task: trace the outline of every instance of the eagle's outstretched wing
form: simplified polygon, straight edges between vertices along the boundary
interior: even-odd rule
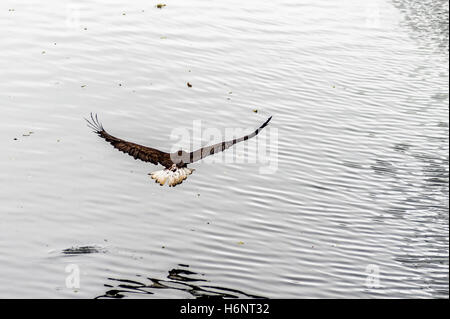
[[[195,151],[191,152],[189,155],[189,162],[185,162],[186,164],[195,162],[200,160],[208,156],[221,152],[242,141],[245,141],[255,136],[268,124],[272,117],[271,115],[260,127],[250,134],[237,139],[229,140],[231,141],[226,141],[212,145],[204,147]]]
[[[170,159],[170,154],[158,150],[123,140],[115,137],[107,133],[104,129],[102,125],[99,121],[96,114],[95,117],[91,112],[91,120],[85,119],[88,123],[88,126],[94,130],[94,132],[111,144],[115,148],[122,152],[126,153],[135,158],[146,162],[150,162],[156,165],[161,164],[167,167],[171,167],[172,163]]]

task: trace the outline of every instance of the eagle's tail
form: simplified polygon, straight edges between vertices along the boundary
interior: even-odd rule
[[[149,173],[152,179],[155,179],[155,182],[160,184],[162,187],[167,181],[168,187],[173,187],[177,185],[182,183],[189,175],[191,175],[194,170],[186,167],[181,167],[183,168],[169,169],[167,168],[163,170],[160,170]]]

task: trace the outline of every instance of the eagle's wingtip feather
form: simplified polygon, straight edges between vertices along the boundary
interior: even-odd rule
[[[270,121],[271,121],[272,117],[271,115],[261,126],[259,129],[259,130],[267,126]]]
[[[94,132],[98,134],[99,133],[103,131],[104,131],[104,129],[102,125],[98,119],[98,115],[91,112],[90,115],[90,120],[86,118],[84,118],[88,124],[88,127],[94,130]]]

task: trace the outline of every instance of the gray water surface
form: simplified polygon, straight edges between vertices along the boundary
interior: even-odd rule
[[[153,1],[19,1],[0,2],[0,280],[0,297],[43,298],[194,298],[199,296],[293,298],[449,298],[448,141],[448,1],[357,0],[201,1],[168,0],[160,10]],[[83,117],[96,112],[107,130],[115,136],[170,152],[174,129],[214,128],[224,133],[227,128],[239,128],[248,133],[273,114],[265,133],[230,151],[231,160],[194,163],[195,173],[175,189],[156,185],[147,174],[161,167],[138,161],[114,149],[87,129]],[[276,170],[262,173],[267,163],[244,160],[263,143],[270,144]],[[65,282],[79,271],[79,288]],[[203,145],[221,140],[196,139]]]

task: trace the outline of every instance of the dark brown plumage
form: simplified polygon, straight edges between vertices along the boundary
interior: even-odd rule
[[[193,152],[189,153],[189,163],[193,163],[206,157],[223,151],[229,148],[235,144],[240,142],[245,141],[255,136],[268,124],[272,117],[271,116],[260,127],[250,134],[240,138],[222,142],[209,146],[204,147]]]
[[[180,183],[190,175],[193,170],[186,167],[187,164],[193,163],[211,155],[224,151],[235,144],[249,139],[255,136],[268,124],[272,117],[268,118],[268,120],[252,133],[240,138],[226,141],[202,148],[192,152],[188,153],[181,150],[173,153],[168,153],[152,148],[130,142],[121,139],[113,136],[106,132],[102,125],[99,121],[97,115],[90,114],[90,120],[86,119],[89,127],[93,129],[95,133],[108,142],[115,148],[137,159],[155,164],[160,164],[164,166],[165,170],[151,173],[152,177],[163,186],[167,178],[169,181],[169,186],[174,186]]]
[[[97,115],[94,116],[91,112],[91,121],[84,119],[88,122],[88,126],[94,130],[94,132],[111,144],[115,148],[124,153],[128,154],[136,159],[138,159],[146,162],[150,162],[156,165],[161,164],[167,168],[172,166],[173,163],[170,159],[170,154],[160,151],[156,149],[129,142],[113,136],[106,132],[101,124],[98,119]]]

